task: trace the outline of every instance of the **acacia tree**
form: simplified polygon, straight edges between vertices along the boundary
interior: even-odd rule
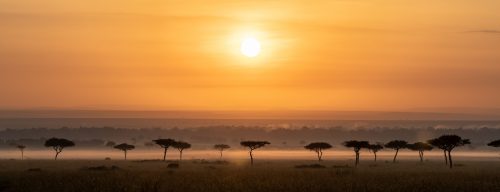
[[[171,139],[157,139],[152,141],[154,142],[154,143],[158,145],[164,149],[163,161],[167,160],[166,159],[166,155],[168,148],[175,144],[176,142],[175,140]]]
[[[115,149],[118,149],[123,151],[124,153],[124,160],[127,160],[127,151],[132,150],[136,147],[134,145],[130,145],[126,143],[124,143],[114,146]]]
[[[216,144],[215,146],[214,144],[214,149],[218,150],[220,153],[220,159],[222,159],[223,151],[230,148],[230,146],[226,144]]]
[[[109,141],[107,142],[106,142],[105,146],[108,147],[113,147],[117,144],[113,141]]]
[[[27,147],[25,145],[19,144],[15,147],[18,148],[20,150],[21,154],[21,160],[25,159],[24,158],[24,149]]]
[[[492,141],[486,145],[493,147],[500,147],[500,139],[498,140]]]
[[[424,155],[424,151],[429,151],[433,149],[433,147],[429,144],[421,142],[417,142],[413,144],[409,144],[408,143],[407,148],[414,151],[418,151],[419,152],[420,162],[423,162]]]
[[[436,138],[428,140],[428,143],[433,146],[442,150],[443,150],[444,157],[445,163],[447,166],[448,164],[448,159],[446,151],[446,146],[443,141],[438,138]]]
[[[62,138],[53,138],[46,140],[44,146],[47,147],[51,147],[54,149],[56,153],[54,158],[56,161],[58,156],[62,151],[63,149],[67,147],[71,147],[75,146],[75,143],[72,141]]]
[[[463,139],[459,136],[455,135],[443,135],[438,138],[436,138],[443,147],[448,157],[449,167],[451,168],[453,167],[453,163],[452,159],[451,152],[454,148],[466,145],[467,144],[471,144],[470,140],[468,139]]]
[[[362,148],[368,148],[369,144],[369,142],[367,141],[363,141],[351,140],[349,141],[345,141],[343,144],[344,146],[349,148],[353,148],[354,151],[356,156],[355,162],[355,166],[357,166],[359,163],[359,153]]]
[[[322,160],[323,150],[325,150],[333,147],[329,143],[323,142],[313,142],[303,147],[306,149],[316,152],[317,154],[318,161],[320,161]]]
[[[266,141],[243,141],[239,143],[241,146],[248,147],[249,149],[249,153],[251,161],[251,165],[253,165],[253,150],[263,147],[270,144],[270,142]]]
[[[180,141],[178,141],[176,142],[171,146],[179,150],[179,160],[183,160],[182,159],[183,150],[191,148],[191,144],[190,144],[186,142]]]
[[[396,161],[397,156],[400,149],[408,148],[407,147],[407,141],[401,140],[395,140],[391,141],[386,144],[385,145],[386,148],[390,148],[396,150],[396,152],[393,159],[393,163],[397,162]]]
[[[369,150],[373,152],[374,156],[374,160],[376,163],[377,159],[377,152],[383,149],[384,148],[382,144],[370,144],[368,147]]]

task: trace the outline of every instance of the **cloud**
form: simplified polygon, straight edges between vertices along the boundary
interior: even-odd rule
[[[483,33],[496,34],[500,34],[500,30],[492,30],[488,29],[486,30],[478,30],[464,31],[467,33]]]

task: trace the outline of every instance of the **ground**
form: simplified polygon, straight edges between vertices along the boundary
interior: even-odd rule
[[[157,191],[188,192],[237,191],[241,192],[252,191],[288,192],[343,191],[389,192],[394,191],[416,192],[429,191],[451,192],[470,191],[500,191],[500,162],[490,161],[473,161],[457,162],[456,167],[451,170],[445,166],[443,162],[434,161],[421,163],[414,161],[402,161],[395,164],[391,162],[375,162],[362,161],[360,167],[354,168],[351,161],[323,161],[318,167],[314,161],[257,160],[255,166],[250,166],[248,161],[231,161],[227,162],[195,160],[186,160],[180,163],[179,168],[169,168],[174,162],[150,161],[63,160],[29,160],[25,161],[15,160],[0,160],[0,191],[14,191],[18,192],[27,191],[87,191]]]

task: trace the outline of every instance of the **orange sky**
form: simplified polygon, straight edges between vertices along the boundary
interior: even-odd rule
[[[259,110],[267,109],[322,110],[402,110],[432,107],[467,107],[500,108],[500,0],[442,0],[438,1],[364,0],[294,1],[209,1],[121,0],[0,0],[0,108],[14,109],[25,108],[74,108],[164,110]],[[262,43],[262,53],[255,58],[247,58],[239,53],[240,42],[245,35],[255,36]]]

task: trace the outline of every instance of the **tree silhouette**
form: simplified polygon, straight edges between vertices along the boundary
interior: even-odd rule
[[[24,158],[24,149],[27,147],[24,145],[19,144],[15,147],[18,148],[21,152],[21,160],[25,159]]]
[[[370,144],[368,147],[369,150],[373,152],[374,156],[374,160],[376,163],[377,159],[377,152],[383,149],[384,148],[382,144]]]
[[[443,150],[444,157],[445,163],[447,166],[448,164],[448,159],[446,151],[446,146],[444,142],[438,138],[436,138],[428,140],[428,143],[433,146],[442,150]]]
[[[407,141],[401,140],[395,140],[391,141],[386,144],[385,145],[386,148],[390,148],[396,150],[396,152],[393,159],[393,163],[397,162],[396,161],[397,156],[400,149],[408,148],[407,147]]]
[[[311,143],[303,147],[306,149],[316,152],[317,154],[318,161],[320,161],[322,160],[323,150],[325,150],[333,147],[329,143],[323,142],[313,142],[315,143]]]
[[[471,144],[470,140],[468,139],[463,139],[459,136],[455,135],[443,135],[438,138],[437,139],[447,153],[448,157],[449,167],[451,168],[453,167],[453,163],[452,159],[451,152],[454,148],[466,145],[467,144]]]
[[[239,143],[241,146],[248,147],[249,149],[249,153],[251,161],[251,165],[253,165],[253,150],[257,149],[270,144],[270,142],[266,141],[243,141]]]
[[[351,140],[349,141],[345,141],[343,144],[344,146],[349,148],[353,148],[354,151],[356,155],[355,165],[356,167],[359,163],[359,153],[362,148],[368,148],[369,144],[369,142],[367,141],[363,141]]]
[[[424,151],[429,151],[433,149],[433,148],[430,144],[421,142],[417,142],[413,144],[409,144],[408,143],[407,148],[414,151],[418,151],[419,152],[420,162],[423,162],[424,155]]]
[[[492,141],[486,145],[493,147],[500,147],[500,140],[494,140],[496,141]]]
[[[56,161],[59,154],[60,153],[61,153],[64,148],[69,147],[75,146],[75,143],[72,141],[62,138],[53,138],[46,140],[44,146],[47,147],[52,147],[55,151],[56,152],[54,160],[55,159]]]
[[[230,148],[230,146],[226,144],[216,144],[215,146],[214,144],[214,149],[218,150],[220,153],[220,159],[222,159],[222,155],[223,151]]]
[[[166,155],[168,148],[174,144],[175,144],[176,141],[172,139],[156,139],[158,140],[153,140],[154,143],[158,145],[164,149],[163,161],[167,160],[166,159]]]
[[[180,141],[176,142],[171,146],[179,150],[180,156],[179,155],[179,160],[183,160],[182,159],[183,150],[191,148],[191,144],[187,143],[188,142],[186,142]]]
[[[105,146],[108,147],[113,147],[117,144],[113,141],[109,141],[107,142],[106,142]]]
[[[130,150],[134,149],[135,147],[134,145],[130,145],[126,143],[124,143],[114,146],[115,149],[118,149],[123,151],[124,153],[124,159],[127,160],[127,151]]]

